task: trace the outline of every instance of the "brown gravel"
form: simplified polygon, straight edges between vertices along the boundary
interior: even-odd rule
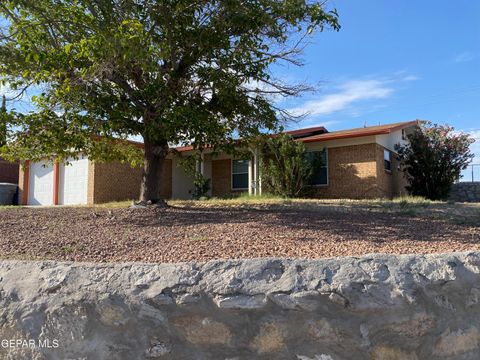
[[[474,213],[455,217],[441,216],[428,209],[419,215],[410,211],[397,211],[357,207],[324,205],[304,207],[291,206],[194,207],[188,206],[163,209],[117,209],[81,207],[47,208],[17,208],[0,210],[0,258],[47,259],[105,262],[133,261],[148,262],[179,262],[195,260],[202,261],[221,258],[245,258],[264,257],[315,258],[376,253],[423,253],[480,250],[480,220],[477,207]]]

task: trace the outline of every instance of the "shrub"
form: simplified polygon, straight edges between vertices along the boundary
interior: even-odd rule
[[[262,160],[261,164],[262,184],[264,190],[274,195],[285,197],[296,197],[301,196],[304,192],[312,173],[312,168],[306,155],[304,143],[295,141],[290,135],[282,134],[278,136],[266,139],[263,144],[262,149]]]
[[[192,195],[192,199],[201,200],[207,198],[208,198],[208,193],[210,189],[210,183],[211,179],[208,179],[203,176],[200,172],[195,172],[194,178],[193,181],[194,188],[188,192]]]
[[[456,132],[453,127],[446,125],[439,125],[426,122],[418,127],[412,134],[408,135],[408,143],[396,146],[408,183],[407,189],[412,196],[423,196],[431,200],[438,200],[447,198],[452,185],[460,176],[460,172],[465,169],[474,156],[468,147],[475,141],[467,134]]]
[[[208,193],[211,187],[210,184],[211,180],[206,178],[198,171],[197,166],[197,161],[201,161],[201,154],[195,154],[191,156],[180,157],[179,162],[185,173],[189,175],[193,180],[193,189],[188,190],[190,195],[191,193],[192,198],[196,200],[208,198]]]

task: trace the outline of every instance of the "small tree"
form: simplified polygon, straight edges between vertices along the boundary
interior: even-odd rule
[[[266,139],[262,148],[262,184],[265,188],[267,192],[284,197],[294,197],[302,194],[312,173],[311,163],[307,160],[304,143],[295,141],[290,135],[282,134],[276,137]]]
[[[469,146],[475,141],[467,134],[455,132],[453,127],[446,125],[439,125],[428,122],[419,126],[412,134],[408,135],[408,142],[404,145],[397,145],[396,149],[402,162],[404,171],[408,182],[407,190],[413,195],[425,197],[432,200],[438,200],[447,198],[452,185],[460,176],[461,171],[465,169],[474,156],[470,151]]]

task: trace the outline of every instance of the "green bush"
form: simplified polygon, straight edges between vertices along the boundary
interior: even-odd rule
[[[190,195],[191,193],[192,198],[196,200],[208,198],[208,193],[211,187],[211,180],[206,178],[198,171],[197,166],[197,161],[201,161],[201,154],[195,154],[193,155],[179,158],[180,165],[184,170],[186,174],[190,176],[193,180],[193,189],[188,190]]]
[[[262,175],[262,187],[267,192],[277,196],[288,197],[298,197],[303,195],[307,187],[309,179],[312,175],[312,168],[311,163],[307,157],[304,143],[295,141],[290,135],[282,134],[278,136],[266,139],[263,144],[262,149],[261,171]]]
[[[426,122],[417,128],[412,134],[408,135],[408,142],[404,145],[397,145],[396,148],[409,184],[407,189],[411,195],[424,197],[431,200],[439,200],[447,198],[452,185],[460,176],[461,171],[465,169],[474,156],[468,147],[475,141],[467,134],[456,132],[453,127],[446,125],[439,125]]]

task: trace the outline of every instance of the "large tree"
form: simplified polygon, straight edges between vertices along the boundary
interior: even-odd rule
[[[446,125],[440,125],[424,122],[418,126],[414,132],[408,135],[408,140],[405,144],[396,146],[408,183],[407,190],[413,195],[422,196],[432,200],[438,200],[447,198],[453,183],[460,178],[461,171],[465,169],[474,157],[469,147],[475,141],[470,135],[455,131],[453,127]]]
[[[207,144],[217,147],[227,146],[237,137],[247,138],[256,135],[260,129],[273,129],[286,113],[275,106],[271,96],[295,95],[306,88],[301,84],[285,84],[272,76],[271,64],[284,61],[296,65],[301,65],[298,57],[306,40],[313,31],[328,28],[339,29],[336,11],[325,9],[325,2],[299,0],[1,0],[0,13],[4,18],[0,42],[0,71],[4,81],[21,95],[27,87],[35,86],[35,110],[29,113],[10,112],[8,117],[10,144],[5,152],[11,157],[37,159],[53,155],[61,160],[81,150],[94,159],[135,161],[135,149],[114,139],[142,136],[144,144],[144,174],[140,200],[156,202],[159,198],[160,181],[164,160],[172,144],[190,144],[200,149]]]

